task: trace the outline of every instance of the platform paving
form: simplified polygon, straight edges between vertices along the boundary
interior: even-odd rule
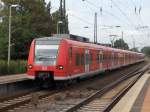
[[[112,112],[150,112],[150,75],[149,73],[145,73],[137,82],[126,94],[114,107],[111,111]],[[149,88],[149,89],[147,88],[148,86]]]
[[[16,82],[21,81],[28,80],[27,75],[28,74],[15,74],[17,75],[12,75],[0,76],[0,84],[4,84]]]
[[[146,93],[144,97],[144,100],[141,107],[141,112],[150,112],[150,79],[149,77],[149,82]]]

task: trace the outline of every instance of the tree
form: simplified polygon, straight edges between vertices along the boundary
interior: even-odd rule
[[[136,52],[139,52],[138,48],[133,48],[129,50]]]
[[[52,29],[52,33],[54,33],[52,34],[57,33],[57,22],[60,21],[60,10],[55,11],[52,15],[52,24],[53,22],[52,26],[53,24]],[[63,31],[60,31],[67,34],[68,32],[69,34],[68,21],[68,17],[67,15],[63,21],[63,27],[62,25]]]
[[[3,1],[5,5],[3,9],[4,10],[0,10],[0,16],[4,17],[3,18],[3,22],[1,23],[0,24],[0,58],[5,58],[5,60],[7,56],[8,42],[8,25],[9,9],[9,5],[12,4],[19,4],[20,8],[14,9],[16,8],[12,8],[12,22],[11,27],[12,25],[12,29],[11,36],[12,34],[11,41],[11,58],[15,59],[19,58],[23,58],[25,59],[27,58],[30,45],[31,41],[35,38],[51,36],[51,34],[55,34],[57,31],[57,23],[59,20],[60,16],[60,12],[59,10],[51,14],[51,3],[50,1],[47,5],[44,0],[1,0]],[[68,18],[66,15],[65,20],[66,24],[67,22],[67,27],[65,27],[65,30],[68,31]]]
[[[55,11],[52,15],[52,24],[53,22],[52,27],[52,34],[57,33],[57,22],[59,21],[60,13],[58,9],[57,11]]]
[[[12,8],[12,31],[11,36],[12,34],[11,43],[12,43],[11,50],[12,50],[11,54],[13,58],[27,58],[27,55],[31,41],[35,38],[47,36],[50,36],[52,32],[51,27],[52,22],[50,14],[50,2],[47,6],[44,1],[45,0],[12,0],[1,0],[4,2],[5,6],[1,13],[2,14],[4,18],[2,23],[0,25],[1,29],[0,34],[0,42],[2,43],[0,47],[2,50],[0,54],[1,55],[0,57],[7,57],[6,49],[3,49],[7,47],[8,45],[8,26],[9,8],[9,4],[19,4],[20,6],[20,8],[18,9]]]
[[[0,59],[3,58],[5,58],[7,53],[8,45],[7,38],[3,38],[3,37],[7,37],[7,32],[4,27],[4,25],[0,24]]]
[[[116,40],[114,43],[114,47],[116,48],[128,50],[129,48],[128,44],[124,42],[124,40],[123,39],[119,39],[120,40]]]
[[[150,46],[145,46],[147,47],[143,47],[141,50],[141,52],[145,54],[150,56]]]

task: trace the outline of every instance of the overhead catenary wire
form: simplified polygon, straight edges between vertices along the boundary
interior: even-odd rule
[[[68,14],[73,17],[74,17],[80,21],[93,26],[93,24],[88,21],[87,21],[84,19],[80,17],[75,15],[76,14],[70,14],[72,13]]]
[[[136,28],[134,24],[133,21],[131,21],[127,15],[126,16],[126,12],[125,14],[124,11],[112,0],[112,2],[115,6],[121,13],[127,20],[131,25],[133,27],[135,27],[136,30]]]
[[[143,23],[142,18],[139,12],[139,17],[137,19],[139,18],[138,22],[139,21],[138,23],[133,23],[136,21],[131,20],[128,16],[124,11],[125,10],[121,10],[123,9],[121,8],[116,4],[118,3],[116,3],[112,0],[111,0],[113,4],[113,6],[114,4],[117,9],[118,9],[128,22],[127,24],[132,27],[134,28],[134,30],[140,33],[142,31],[144,35],[145,32],[143,30],[139,29],[137,29],[138,27],[137,26],[140,22],[141,25],[139,26],[144,26],[144,21]],[[87,3],[94,7],[98,9],[99,7],[95,4],[88,0],[84,0],[88,2]],[[133,6],[136,6],[134,1],[132,0]],[[143,0],[139,0],[141,1]],[[140,6],[142,6],[141,4]],[[104,13],[104,10],[103,11]],[[147,30],[147,29],[146,28],[146,30]],[[149,32],[148,33],[149,35]]]
[[[93,23],[90,22],[84,19],[83,18],[76,15],[72,13],[67,14],[75,19],[79,20],[79,21],[87,24],[93,27]],[[101,29],[111,29],[107,27],[110,27],[112,28],[114,26],[110,26],[102,25]],[[99,29],[99,26],[98,27]]]
[[[134,26],[136,31],[142,31],[144,34],[143,30],[136,29],[138,28],[134,25],[133,21],[131,21],[128,17],[123,11],[117,4],[118,3],[116,3],[112,0],[112,2],[116,7],[117,9],[118,7],[119,11],[123,14],[121,15],[125,15],[123,16],[127,18],[126,19],[130,22],[130,24]],[[140,23],[141,21],[141,25],[139,24],[141,26],[139,27],[144,26],[142,21],[140,17],[139,18],[140,14],[137,14],[137,18],[138,18],[140,22],[137,22]],[[132,1],[132,2],[136,7],[136,5],[133,1],[133,0]],[[136,8],[136,10],[137,10],[137,9]],[[135,13],[136,13],[136,12],[135,11]]]
[[[131,19],[125,14],[127,13],[123,13],[125,12],[112,0],[110,1],[115,5],[118,10],[119,8],[119,10],[124,17],[125,17],[128,22],[127,25],[131,26],[132,27],[136,30],[137,30],[135,25],[133,21],[129,20]],[[122,21],[120,18],[109,12],[103,9],[103,13],[104,12],[117,19],[120,21]],[[88,0],[82,0],[85,1],[89,4],[98,9],[101,8],[99,7],[95,4],[91,2]],[[135,2],[132,0],[133,4]]]
[[[131,23],[131,21],[128,17],[122,10],[120,10],[122,9],[117,6],[117,4],[114,4],[118,7],[117,8],[119,8],[119,9],[124,17],[126,18],[128,22],[127,25],[131,26],[135,28],[137,31],[136,27],[132,21]],[[111,16],[121,22],[125,22],[123,20],[111,13],[110,12],[103,9],[103,12],[109,15],[110,16]],[[88,0],[83,0],[81,1],[85,1],[89,4],[98,9],[100,9],[100,7],[99,7],[95,4],[91,2]],[[114,3],[113,0],[112,1],[112,3]],[[134,4],[133,0],[132,1]]]
[[[87,3],[98,9],[100,9],[100,7],[99,7],[93,3],[87,0],[86,1]],[[119,17],[115,16],[112,14],[108,12],[106,13],[116,18],[120,21],[121,19]],[[128,23],[127,23],[128,25],[130,24]],[[85,1],[86,0],[84,0],[84,1]],[[104,11],[103,10],[103,12],[104,12]],[[122,22],[122,21],[121,20],[121,22]]]
[[[139,31],[134,24],[133,21],[131,21],[121,8],[112,0],[111,0],[112,2],[116,7],[117,9],[118,7],[118,9],[122,14],[122,16],[123,14],[125,18],[126,16],[126,18],[130,23],[134,28],[135,26],[135,30],[139,32]],[[143,30],[142,32],[144,33]],[[140,19],[141,19],[141,18],[140,17]],[[140,29],[140,31],[141,31],[141,30]]]
[[[117,15],[118,16],[114,15],[114,13],[108,11],[103,8],[103,15],[101,15],[102,16],[108,15],[112,17],[118,21],[126,23],[129,27],[132,26],[130,27],[135,29],[134,30],[139,32],[140,31],[143,29],[137,29],[137,24],[139,24],[140,22],[141,25],[145,23],[142,22],[142,20],[137,23],[133,23],[136,22],[130,19],[132,18],[128,17],[129,16],[130,15],[125,14],[127,13],[123,11],[125,10],[121,9],[124,8],[124,7],[120,7],[120,5],[119,6],[122,11],[124,14],[125,15],[122,14],[124,17],[125,18],[121,19],[123,18],[121,18]],[[94,3],[89,0],[85,0],[87,4],[88,3],[91,7],[94,7],[92,8],[94,11],[95,13],[95,9],[94,9],[95,7],[97,11],[97,9],[100,10],[100,7],[103,5],[98,6],[98,5]],[[84,23],[88,23],[89,24],[89,22],[88,22],[89,20],[84,19],[86,18],[80,17],[80,18],[80,19],[77,20],[84,21]],[[134,0],[132,0],[133,2],[131,3],[135,3]],[[93,23],[92,23],[89,25],[93,25]],[[142,30],[146,30],[148,29],[144,29]],[[75,19],[79,18],[79,16],[78,17]],[[126,21],[124,20],[123,19],[124,19],[126,19]],[[132,5],[135,6],[135,4]],[[86,6],[87,10],[89,7],[87,8]],[[115,6],[114,3],[113,5]],[[118,9],[117,6],[116,8]],[[99,18],[100,15],[98,16]],[[124,16],[127,16],[127,17],[126,17]],[[138,19],[137,17],[136,19]],[[118,2],[117,3],[118,5]],[[122,3],[121,5],[122,6]]]
[[[126,19],[128,22],[129,23],[126,23],[127,25],[133,27],[136,31],[140,32],[139,31],[134,24],[133,21],[132,22],[129,18],[122,10],[117,4],[115,4],[121,13]],[[113,14],[108,12],[109,11],[105,11],[103,8],[103,12],[104,12],[109,15],[113,17],[119,21],[121,22],[125,22],[126,21],[124,21],[118,17]],[[95,4],[91,2],[88,0],[83,0],[85,1],[89,4],[98,9],[101,8],[99,7]],[[113,4],[115,3],[113,2],[115,1],[111,0]]]
[[[121,22],[126,22],[120,18],[119,17],[114,15],[114,14],[106,10],[102,9],[102,13],[103,12],[108,15]],[[99,10],[101,10],[99,9],[103,6],[98,7],[97,5],[93,3],[88,0],[81,0],[84,1],[95,8]],[[129,23],[125,23],[128,24],[129,26]]]

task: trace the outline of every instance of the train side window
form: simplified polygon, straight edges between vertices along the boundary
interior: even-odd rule
[[[96,59],[97,63],[99,63],[100,59],[100,57],[98,53]]]
[[[106,59],[106,55],[104,54],[103,60],[105,61]]]
[[[110,54],[108,54],[108,61],[110,61]]]
[[[72,60],[72,47],[70,47],[69,50],[69,56]]]
[[[112,52],[111,60],[114,61],[114,52]]]
[[[103,54],[101,52],[99,55],[99,61],[102,62],[103,60]]]
[[[90,64],[92,64],[93,59],[93,55],[91,53],[89,58],[90,60]]]
[[[105,61],[107,61],[108,57],[107,58],[107,54],[105,54]]]
[[[80,54],[77,53],[76,56],[76,66],[79,66],[80,64]]]
[[[84,54],[81,54],[81,65],[84,65]]]
[[[86,54],[85,56],[86,64],[89,64],[89,54]]]
[[[101,61],[103,61],[103,54],[101,54]]]
[[[71,65],[72,61],[72,47],[70,47],[69,50],[69,62]]]

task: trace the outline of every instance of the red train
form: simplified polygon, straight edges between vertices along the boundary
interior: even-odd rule
[[[34,39],[31,45],[28,60],[28,66],[27,73],[29,78],[34,79],[38,79],[42,80],[47,79],[52,79],[57,81],[64,80],[68,80],[77,78],[84,77],[98,73],[108,70],[114,69],[131,64],[140,62],[144,60],[144,56],[142,53],[138,53],[124,50],[116,49],[92,43],[90,43],[88,39],[68,34],[69,35],[54,35],[53,37],[49,37]]]

